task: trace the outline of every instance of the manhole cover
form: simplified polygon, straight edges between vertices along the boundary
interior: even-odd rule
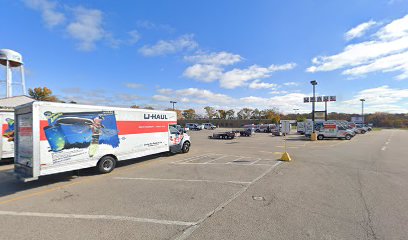
[[[253,200],[260,201],[265,201],[265,198],[261,196],[252,196]]]

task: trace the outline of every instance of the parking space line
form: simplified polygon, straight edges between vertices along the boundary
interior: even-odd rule
[[[243,156],[239,157],[229,162],[223,164],[232,164],[236,161],[240,161],[238,160],[242,159],[246,157],[241,157]]]
[[[257,160],[250,163],[249,165],[251,165],[255,164],[263,159],[259,158]]]
[[[227,157],[227,155],[223,155],[215,159],[205,162],[203,163],[211,163],[218,160],[223,158],[226,157]]]
[[[169,225],[192,226],[196,224],[195,222],[174,221],[168,220],[153,219],[145,218],[140,218],[128,216],[103,215],[95,215],[73,214],[49,213],[27,212],[3,211],[0,211],[0,215],[5,216],[5,215],[10,216],[38,217],[54,218],[75,219],[98,220],[106,220],[127,221],[147,223],[151,223]]]
[[[386,146],[384,146],[380,149],[383,151],[387,150],[386,149]]]
[[[202,155],[194,156],[186,159],[182,159],[174,162],[172,163],[187,162],[199,159],[203,157],[207,157],[212,155],[210,154],[204,154]]]
[[[115,177],[112,179],[121,180],[132,180],[151,181],[169,181],[188,182],[199,182],[218,183],[229,183],[245,185],[245,184],[249,184],[251,182],[239,181],[222,181],[212,180],[194,179],[172,179],[154,178],[141,178],[123,177]]]
[[[204,217],[199,220],[196,224],[191,226],[183,231],[183,233],[178,237],[174,239],[177,240],[184,240],[188,238],[195,230],[199,228],[200,224],[201,224],[208,218],[212,216],[218,212],[222,210],[229,204],[248,190],[250,186],[258,181],[273,170],[276,167],[283,163],[280,161],[273,165],[269,168],[263,173],[237,192],[230,198],[224,202],[222,203]]]

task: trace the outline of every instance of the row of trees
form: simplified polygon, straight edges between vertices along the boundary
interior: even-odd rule
[[[265,119],[277,123],[282,119],[302,121],[312,118],[311,114],[287,114],[287,115],[280,113],[277,108],[263,110],[247,108],[243,108],[236,112],[235,110],[231,109],[227,110],[221,109],[216,109],[207,105],[204,109],[206,114],[204,116],[196,114],[196,111],[192,108],[184,110],[174,110],[177,114],[177,118],[191,120],[203,118],[208,119],[239,119],[246,120],[251,119],[258,120]],[[394,114],[378,112],[379,113],[365,114],[365,122],[374,124],[374,126],[381,127],[385,127],[408,128],[408,114]],[[49,88],[45,87],[36,87],[38,88],[29,89],[29,96],[36,100],[43,101],[60,102],[64,102],[57,98]],[[352,114],[332,112],[328,114],[328,119],[345,120],[350,121],[352,116],[360,116],[357,114]],[[131,108],[141,108],[137,105],[132,105]],[[153,107],[148,106],[143,109],[153,109]],[[77,103],[74,101],[70,101],[70,103]],[[165,109],[168,110],[173,111],[173,109]]]

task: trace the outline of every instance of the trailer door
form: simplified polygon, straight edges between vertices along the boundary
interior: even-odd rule
[[[16,131],[17,136],[16,139],[17,140],[15,150],[16,150],[15,159],[15,171],[20,177],[24,178],[28,178],[33,177],[33,124],[32,113],[25,113],[23,114],[19,114],[16,118],[16,122],[17,126]]]

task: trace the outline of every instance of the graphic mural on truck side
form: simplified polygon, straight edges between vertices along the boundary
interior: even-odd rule
[[[3,132],[2,136],[6,138],[7,138],[8,142],[13,142],[14,140],[14,119],[8,118],[5,119],[5,120],[7,124],[6,127],[3,124]]]
[[[55,152],[59,152],[66,149],[71,149],[75,148],[79,149],[88,148],[89,157],[96,155],[100,144],[104,144],[109,145],[115,148],[119,146],[118,128],[117,127],[115,115],[113,111],[85,112],[75,112],[61,113],[63,112],[54,113],[47,111],[44,114],[48,121],[48,126],[44,127],[44,132],[50,146],[50,151]]]

